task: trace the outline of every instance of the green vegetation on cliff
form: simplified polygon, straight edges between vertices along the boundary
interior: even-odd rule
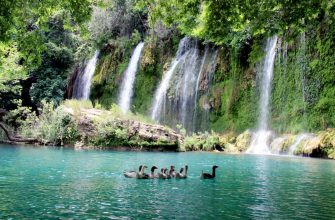
[[[176,1],[139,0],[67,1],[49,2],[29,1],[6,1],[1,1],[0,28],[0,108],[9,111],[8,116],[0,118],[16,130],[23,127],[26,119],[28,129],[31,118],[27,112],[33,111],[43,118],[44,112],[39,110],[45,101],[56,103],[55,110],[63,101],[66,91],[67,79],[72,78],[83,66],[91,53],[95,50],[100,50],[99,59],[92,82],[90,98],[94,107],[109,110],[116,104],[123,75],[135,46],[141,41],[145,42],[136,76],[131,111],[135,114],[148,115],[152,105],[154,93],[175,56],[179,42],[185,35],[196,39],[199,54],[203,55],[206,47],[217,51],[216,66],[206,92],[201,90],[198,95],[195,106],[200,107],[208,106],[208,125],[203,133],[194,134],[185,141],[188,149],[214,149],[216,144],[232,150],[234,141],[218,144],[215,132],[222,133],[232,132],[239,133],[256,127],[259,112],[258,105],[260,93],[258,82],[260,61],[264,58],[264,42],[269,36],[278,35],[270,111],[271,129],[278,133],[327,130],[335,126],[335,30],[334,26],[335,2],[326,0],[317,1],[255,0],[244,2],[238,1],[192,0]],[[101,137],[93,140],[97,145],[138,144],[137,140],[125,140],[125,131],[107,122],[97,130]],[[67,142],[65,131],[60,130],[67,117],[49,116],[60,123],[53,126],[54,134],[41,134],[42,131],[36,131],[36,135],[47,143]],[[198,140],[199,144],[194,146],[194,140]]]
[[[335,66],[334,57],[335,59],[334,47],[335,31],[334,27],[326,22],[322,22],[311,26],[297,38],[290,42],[283,42],[280,49],[282,51],[277,58],[276,68],[275,69],[274,88],[272,100],[273,109],[272,113],[273,117],[273,126],[279,131],[290,131],[294,132],[304,130],[316,131],[335,126],[335,116],[334,112],[335,104],[332,94],[333,89],[335,85],[333,78],[335,71]]]

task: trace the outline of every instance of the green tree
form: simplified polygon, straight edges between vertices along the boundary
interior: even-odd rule
[[[217,44],[231,44],[239,41],[235,38],[242,38],[260,35],[270,35],[290,29],[290,31],[299,33],[309,23],[317,20],[324,16],[328,16],[329,20],[334,21],[335,0],[309,0],[311,1],[301,0],[294,1],[288,0],[251,0],[247,1],[235,0],[173,0],[169,1],[153,0],[137,0],[137,6],[148,9],[150,24],[155,24],[158,20],[162,20],[166,25],[171,26],[176,25],[182,33],[208,40]]]
[[[49,0],[4,0],[0,2],[0,93],[1,99],[0,108],[3,108],[14,103],[16,98],[20,95],[20,91],[21,87],[19,82],[28,78],[28,73],[38,68],[41,62],[41,56],[46,48],[45,39],[51,36],[46,36],[49,27],[48,23],[49,19],[60,12],[64,15],[62,24],[65,29],[73,28],[79,25],[83,27],[84,22],[90,19],[92,0],[84,0],[80,1],[74,0],[61,0],[57,1]]]

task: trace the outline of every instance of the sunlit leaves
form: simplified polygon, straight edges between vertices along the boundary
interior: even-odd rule
[[[78,25],[89,19],[91,11],[91,0],[41,0],[2,0],[0,3],[0,92],[18,90],[18,80],[25,78],[27,72],[32,70],[39,66],[41,61],[41,55],[45,48],[44,44],[45,32],[47,32],[49,19],[61,11],[64,14],[69,14],[68,18],[63,20],[69,29],[75,21]]]
[[[172,0],[168,1],[156,0],[138,0],[139,4],[145,7],[149,8],[149,17],[152,24],[161,18],[167,26],[176,25],[182,33],[199,37],[213,42],[219,44],[231,44],[237,36],[247,32],[252,36],[263,35],[272,35],[288,29],[292,32],[298,33],[304,30],[307,24],[316,20],[324,14],[330,18],[334,19],[334,0],[298,0],[294,1],[290,0],[250,0],[246,1],[238,0],[205,0],[201,1],[195,0]],[[329,22],[333,21],[329,18]]]
[[[16,85],[19,80],[25,79],[26,75],[26,72],[23,66],[19,63],[22,58],[22,54],[17,50],[17,45],[13,42],[8,43],[10,44],[5,44],[0,42],[0,91],[5,92],[17,92],[20,88]],[[9,81],[11,85],[6,84],[8,83]]]

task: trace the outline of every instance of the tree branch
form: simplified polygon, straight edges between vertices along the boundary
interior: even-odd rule
[[[32,143],[34,143],[38,142],[38,140],[33,138],[27,138],[25,139],[14,137],[10,134],[10,132],[6,127],[4,124],[5,123],[0,122],[0,127],[5,133],[9,141],[14,142]]]

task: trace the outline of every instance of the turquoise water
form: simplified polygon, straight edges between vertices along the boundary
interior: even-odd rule
[[[21,147],[6,146],[2,145],[0,149],[0,219],[116,219],[120,218],[131,219],[166,219],[170,218],[185,219],[232,219],[236,218],[259,219],[335,219],[335,161],[303,158],[245,155],[229,155],[210,153],[157,153],[135,152],[91,151],[75,151],[68,149]],[[189,178],[180,180],[147,180],[127,179],[122,176],[123,170],[136,169],[141,162],[147,165],[168,166],[172,164],[179,168],[185,164],[189,164]],[[200,180],[199,176],[202,169],[209,171],[214,163],[218,165],[217,178],[213,180]]]

